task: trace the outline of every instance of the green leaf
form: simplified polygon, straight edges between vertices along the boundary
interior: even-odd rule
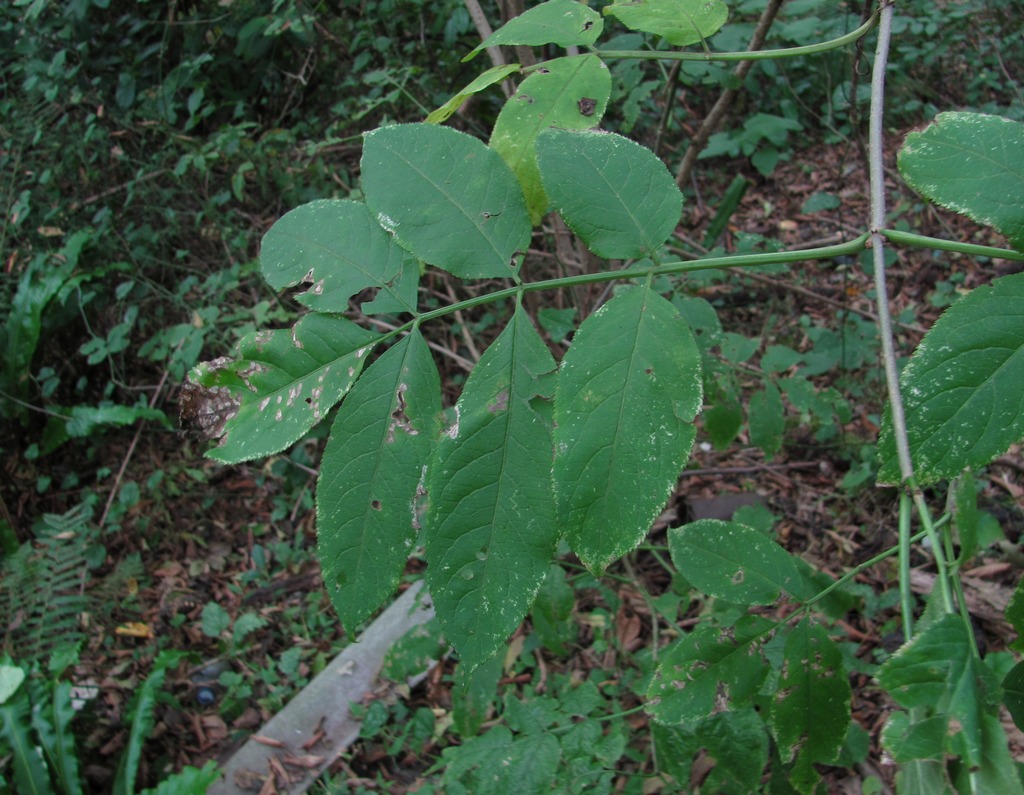
[[[474,795],[502,795],[542,793],[550,791],[551,783],[556,777],[561,756],[560,746],[554,735],[546,733],[516,738],[505,726],[497,726],[480,736],[469,738],[459,746],[445,749],[442,755],[446,767],[443,779],[446,792],[468,792]],[[465,789],[458,790],[454,788],[457,782],[463,784]]]
[[[361,371],[368,351],[379,336],[343,318],[309,313],[291,329],[255,332],[240,341],[235,361],[217,360],[201,364],[189,374],[189,382],[202,388],[195,399],[198,420],[213,438],[223,432],[220,445],[211,449],[207,456],[226,463],[236,463],[280,451],[300,438],[327,415],[329,411],[349,390]]]
[[[745,616],[733,628],[725,629],[704,625],[685,635],[665,651],[647,693],[647,710],[660,723],[675,725],[702,719],[721,707],[721,700],[727,701],[731,710],[744,706],[757,694],[769,670],[761,649],[761,641],[776,625],[760,616]]]
[[[344,626],[351,631],[393,593],[415,540],[417,521],[414,514],[417,488],[437,435],[441,411],[440,378],[421,332],[415,330],[388,350],[368,368],[341,405],[323,455],[317,489],[318,550],[325,585]]]
[[[705,763],[713,766],[706,779],[702,780],[701,791],[720,793],[751,793],[761,791],[761,779],[768,760],[768,738],[763,721],[752,707],[719,713],[681,727],[668,727],[655,722],[651,727],[658,767],[673,777],[677,783],[690,782],[692,761],[703,750]]]
[[[1005,617],[1017,634],[1017,638],[1010,642],[1010,647],[1016,651],[1020,652],[1024,651],[1024,578],[1020,578],[1004,612]]]
[[[568,582],[563,568],[556,564],[552,564],[531,609],[531,623],[542,645],[556,655],[564,655],[568,653],[567,644],[576,640],[577,628],[571,617],[575,603],[575,592]]]
[[[544,188],[554,205],[570,227],[594,253],[606,258],[637,258],[654,255],[671,234],[679,221],[682,205],[682,195],[663,163],[647,148],[617,134],[598,132],[570,132],[555,127],[542,131],[537,140],[537,157]]]
[[[425,122],[437,124],[443,123],[453,115],[469,97],[484,90],[492,85],[501,81],[520,70],[520,63],[497,65],[480,74],[466,86],[441,106],[427,115]]]
[[[521,189],[501,158],[476,138],[449,128],[423,123],[387,126],[365,135],[361,169],[366,200],[381,226],[420,259],[444,269],[461,278],[514,277],[518,270],[517,256],[527,249],[531,232]]]
[[[783,591],[800,597],[807,589],[791,556],[783,548],[759,531],[735,522],[706,519],[669,530],[669,548],[672,559],[682,575],[693,585],[707,594],[742,604],[772,604]]]
[[[607,67],[595,54],[559,58],[548,61],[524,80],[517,91],[504,105],[495,123],[489,145],[499,153],[515,174],[522,187],[532,222],[536,224],[547,211],[549,202],[542,185],[536,157],[536,140],[539,133],[549,127],[577,130],[589,129],[598,125],[605,112],[611,89],[611,76]]]
[[[17,792],[26,795],[50,795],[52,788],[45,764],[36,742],[30,731],[30,715],[31,709],[27,687],[20,687],[0,707],[0,734],[11,753],[11,765]]]
[[[846,737],[850,720],[851,691],[848,676],[842,662],[842,654],[823,629],[805,618],[790,634],[786,641],[782,673],[772,705],[770,719],[783,761],[794,760],[790,778],[792,784],[803,793],[812,793],[820,777],[813,765],[835,761]]]
[[[749,402],[748,415],[751,443],[762,449],[769,460],[781,449],[785,425],[784,408],[779,391],[773,382],[765,379],[763,389],[752,395]]]
[[[18,690],[25,679],[25,671],[20,667],[12,665],[0,664],[0,706],[6,703],[9,698]]]
[[[144,790],[140,795],[188,795],[207,792],[209,786],[220,778],[222,771],[215,761],[210,760],[200,769],[189,766],[161,781],[157,787]]]
[[[1015,249],[1024,252],[1024,171],[1020,168],[1024,154],[1024,124],[998,116],[964,112],[943,112],[923,132],[909,134],[898,156],[898,168],[909,185],[931,201],[960,213],[979,223],[994,227],[1001,232]]]
[[[956,476],[965,469],[978,469],[1000,455],[1024,435],[1024,273],[998,278],[991,285],[979,287],[952,305],[929,330],[902,373],[901,383],[910,449],[919,486]],[[881,484],[895,484],[901,481],[891,418],[888,411],[884,419],[879,443],[881,466],[878,478]]]
[[[915,760],[935,759],[942,760],[945,754],[948,718],[944,715],[929,716],[913,722],[908,712],[898,711],[892,714],[886,723],[882,735],[883,746],[896,762],[902,764]]]
[[[507,23],[488,37],[462,60],[467,62],[481,51],[491,46],[502,45],[518,45],[539,46],[552,43],[564,48],[572,46],[588,46],[595,43],[603,30],[603,20],[597,12],[574,0],[550,0],[527,10]]]
[[[376,288],[401,301],[406,312],[416,312],[415,304],[405,305],[405,296],[394,295],[393,283],[411,257],[382,229],[364,203],[333,199],[313,201],[288,212],[275,223],[263,238],[260,255],[261,270],[268,284],[278,290],[300,285],[308,288],[295,296],[296,300],[318,312],[343,312],[349,309],[349,299],[365,289]]]
[[[218,603],[210,601],[204,606],[201,616],[201,629],[204,635],[209,638],[219,638],[223,632],[227,630],[230,625],[231,621],[229,614]]]
[[[470,671],[464,664],[457,666],[451,693],[453,726],[460,736],[468,740],[479,734],[480,727],[493,713],[498,691],[498,683],[504,670],[504,654],[499,652]]]
[[[742,426],[743,414],[739,404],[731,401],[725,400],[714,405],[703,412],[703,418],[704,428],[716,449],[723,450],[727,448],[729,444],[738,434]]]
[[[591,572],[602,572],[609,563],[634,548],[644,537],[675,486],[695,438],[693,419],[701,404],[702,386],[699,352],[689,330],[674,307],[651,289],[636,287],[619,294],[581,324],[561,365],[555,397],[555,452],[554,471],[560,520],[571,546]]]
[[[919,707],[932,709],[959,722],[964,741],[964,754],[968,764],[977,765],[981,762],[982,744],[981,720],[983,714],[994,706],[991,702],[999,687],[991,670],[979,660],[968,636],[961,617],[957,615],[945,615],[918,635],[895,654],[880,669],[878,677],[880,683],[900,706],[907,708]]]
[[[1007,674],[1002,683],[1004,702],[1017,728],[1024,728],[1024,662],[1018,662]]]
[[[71,682],[48,682],[43,689],[46,696],[33,706],[32,723],[49,765],[51,775],[58,783],[58,789],[64,795],[80,795],[83,791],[78,768],[78,756],[71,724],[75,714],[71,699]]]
[[[428,585],[446,634],[469,669],[489,658],[521,622],[548,570],[561,529],[556,521],[550,476],[552,448],[548,403],[551,389],[545,378],[557,365],[522,308],[517,308],[509,323],[474,368],[457,403],[455,423],[442,436],[427,475],[428,509],[425,520]]]
[[[981,732],[982,738],[981,761],[977,769],[967,769],[967,766],[961,766],[960,791],[964,792],[970,790],[981,793],[998,793],[1002,795],[1021,795],[1024,791],[1018,772],[1018,765],[1010,752],[1007,736],[997,714],[983,714],[981,721]]]
[[[696,43],[708,38],[720,29],[728,18],[728,8],[722,0],[616,0],[613,4],[605,7],[604,13],[616,17],[628,28],[658,35],[674,46],[684,46]]]

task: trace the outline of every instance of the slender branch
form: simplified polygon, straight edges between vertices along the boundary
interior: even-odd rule
[[[642,50],[636,51],[591,49],[603,59],[673,60],[688,61],[734,61],[779,59],[814,54],[840,48],[856,41],[870,31],[879,21],[879,11],[877,10],[865,23],[853,31],[839,38],[811,45],[782,49],[732,52],[657,51]]]
[[[967,243],[936,238],[918,234],[888,229],[876,229],[879,233],[889,240],[902,245],[961,253],[970,256],[978,256],[1016,261],[1024,261],[1024,252],[1001,248]]]
[[[699,153],[704,149],[710,137],[734,103],[744,79],[754,63],[754,59],[745,59],[739,63],[733,73],[734,85],[724,89],[713,107],[704,120],[696,135],[690,143],[676,174],[676,184],[682,187],[688,183]],[[749,51],[758,51],[763,44],[769,30],[782,4],[782,0],[770,0],[760,18],[749,44]]]

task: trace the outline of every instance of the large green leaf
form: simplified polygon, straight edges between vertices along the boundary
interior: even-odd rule
[[[613,4],[605,7],[604,13],[616,17],[628,28],[661,36],[669,43],[676,46],[684,46],[696,43],[711,36],[723,26],[728,17],[728,9],[723,0],[616,0]]]
[[[606,109],[611,90],[611,77],[607,67],[596,55],[584,55],[552,59],[524,80],[517,91],[504,105],[495,123],[489,145],[501,155],[520,181],[532,222],[537,224],[548,208],[548,200],[542,185],[536,157],[536,138],[541,131],[552,126],[573,130],[589,129],[598,125]]]
[[[691,333],[675,308],[650,288],[636,287],[619,294],[581,324],[561,365],[555,399],[555,454],[554,471],[560,520],[573,549],[592,571],[597,572],[639,544],[665,503],[690,452],[695,434],[693,419],[701,404],[702,382],[699,351]]]
[[[996,279],[991,285],[979,287],[950,307],[927,333],[902,374],[901,382],[910,448],[918,483],[923,485],[958,475],[963,469],[983,467],[1024,435],[1024,273]],[[901,481],[890,414],[885,415],[879,443],[882,463],[878,477],[881,483],[894,484]]]
[[[879,671],[879,682],[899,705],[906,708],[928,708],[959,722],[962,734],[965,760],[971,765],[980,764],[983,750],[982,716],[995,708],[993,697],[998,690],[998,684],[992,671],[977,658],[960,615],[945,615],[917,636],[889,659]]]
[[[750,430],[750,442],[765,451],[766,458],[770,460],[781,447],[785,424],[785,411],[779,390],[771,380],[765,379],[763,389],[753,394],[750,398],[748,408],[748,422]]]
[[[775,624],[757,616],[746,616],[734,627],[727,630],[705,625],[685,635],[665,651],[647,693],[647,709],[658,722],[674,725],[700,720],[720,708],[722,699],[727,700],[730,708],[735,709],[747,704],[758,692],[769,670],[761,649],[761,642]]]
[[[562,47],[579,46],[588,46],[596,42],[603,29],[603,20],[597,12],[574,0],[549,0],[521,13],[493,33],[462,60],[467,61],[487,47],[498,45],[520,45],[539,46],[551,43]]]
[[[275,223],[263,238],[260,255],[260,264],[265,280],[277,290],[301,285],[307,288],[295,298],[300,302],[319,312],[343,312],[349,309],[349,300],[362,290],[373,288],[390,295],[407,312],[415,312],[415,289],[401,293],[395,290],[395,284],[404,267],[413,258],[380,227],[365,204],[342,200],[319,200],[301,206],[287,213]]]
[[[782,673],[772,705],[770,719],[781,755],[785,761],[794,760],[790,780],[799,791],[812,793],[820,777],[814,768],[815,764],[835,761],[849,729],[851,690],[840,652],[824,629],[805,618],[790,634],[786,641]]]
[[[707,594],[742,604],[772,604],[783,591],[799,596],[804,594],[806,587],[793,559],[784,549],[760,532],[739,523],[705,519],[669,531],[669,548],[673,561],[681,573],[693,585]]]
[[[436,437],[441,408],[439,375],[425,342],[417,329],[389,349],[359,379],[340,408],[323,455],[317,489],[317,529],[324,584],[344,625],[350,630],[367,617],[393,592],[415,539],[415,495]]]
[[[502,159],[476,138],[452,129],[429,123],[388,126],[366,133],[361,164],[363,185],[367,203],[384,229],[394,235],[398,242],[420,259],[444,269],[461,278],[513,277],[518,272],[518,257],[529,243],[531,228],[520,187]]]
[[[939,114],[923,132],[909,134],[898,156],[899,170],[909,185],[931,201],[961,213],[980,223],[992,226],[1004,234],[1014,248],[1024,251],[1024,124],[998,116],[964,112],[947,112]]]
[[[471,669],[492,655],[520,623],[548,570],[560,530],[556,522],[550,477],[552,451],[548,376],[556,367],[554,359],[520,307],[474,369],[457,404],[455,424],[443,434],[427,476],[428,510],[425,519],[428,584],[446,635]]]
[[[327,415],[328,411],[345,395],[360,373],[367,353],[379,336],[343,318],[317,314],[304,316],[292,329],[256,332],[240,341],[235,361],[224,359],[199,364],[189,375],[190,392],[188,408],[211,438],[221,437],[221,443],[208,452],[209,457],[228,463],[236,463],[278,452],[294,442]]]
[[[537,157],[544,188],[553,204],[569,226],[595,254],[607,258],[635,258],[654,255],[671,234],[679,221],[682,205],[682,195],[662,162],[648,149],[626,138],[612,133],[590,132],[569,132],[555,127],[542,132],[537,139]]]

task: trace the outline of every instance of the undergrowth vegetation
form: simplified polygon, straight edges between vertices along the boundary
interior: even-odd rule
[[[439,616],[388,673],[400,682],[443,657],[419,697],[361,704],[362,744],[323,775],[324,791],[515,792],[828,791],[845,779],[878,793],[894,781],[908,792],[1021,790],[1000,704],[1021,722],[1024,674],[997,632],[986,655],[963,577],[1020,534],[1021,338],[1022,183],[1003,173],[1024,146],[1019,2],[882,3],[818,0],[651,3],[680,10],[670,21],[626,3],[549,2],[501,28],[520,8],[482,6],[497,31],[486,44],[461,0],[169,2],[16,0],[0,9],[0,157],[4,208],[0,404],[3,660],[0,666],[0,791],[200,790],[217,775],[211,756],[277,712],[327,664],[345,630],[351,636],[404,582],[425,577]],[[220,462],[266,461],[235,469],[199,463],[200,447],[176,432],[174,397]],[[205,739],[147,752],[148,735],[185,736],[178,713],[203,713]],[[698,481],[708,492],[747,492],[727,510],[702,514],[686,496]],[[942,147],[959,151],[976,198],[950,187]],[[883,397],[915,348],[902,380],[907,422]],[[808,469],[795,495],[761,479]],[[785,58],[738,59],[753,49],[803,48]],[[942,374],[953,369],[969,396],[950,401]],[[872,68],[888,56],[886,90],[872,89]],[[984,173],[977,140],[1004,154]],[[869,140],[870,102],[885,103]],[[879,18],[893,43],[876,52]],[[985,469],[1001,455],[1013,477]],[[1007,619],[1024,626],[1017,595]],[[957,429],[928,424],[937,410]],[[976,227],[930,203],[964,212]],[[1003,585],[1017,581],[1011,554]]]

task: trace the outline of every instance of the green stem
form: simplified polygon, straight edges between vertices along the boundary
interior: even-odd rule
[[[881,228],[878,233],[894,243],[916,247],[955,252],[973,256],[979,256],[1017,261],[1024,261],[1024,252],[941,239],[918,234]]]
[[[880,11],[876,10],[862,26],[839,38],[811,45],[780,49],[718,53],[714,52],[690,52],[670,51],[666,52],[648,51],[606,50],[590,49],[603,59],[672,60],[683,61],[741,61],[779,59],[814,54],[840,48],[856,41],[866,34],[877,24]]]
[[[914,622],[913,599],[912,591],[909,586],[911,574],[910,569],[910,555],[912,540],[910,530],[911,501],[906,493],[901,493],[899,505],[899,582],[909,587],[901,587],[900,592],[901,610],[904,638],[905,642],[909,642],[913,638]]]

